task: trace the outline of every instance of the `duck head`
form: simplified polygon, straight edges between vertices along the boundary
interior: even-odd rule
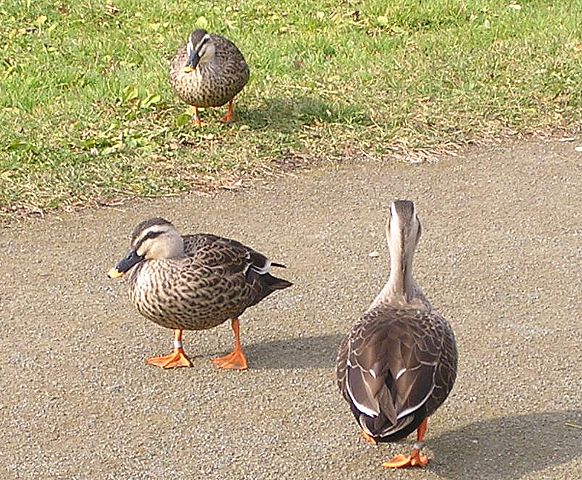
[[[197,29],[190,36],[187,45],[187,61],[183,69],[184,72],[188,73],[194,71],[199,64],[203,64],[212,60],[215,55],[215,45],[210,35],[205,30]]]
[[[156,260],[180,257],[184,255],[184,245],[182,237],[173,225],[168,221],[162,218],[153,218],[140,223],[134,230],[132,235],[131,246],[125,257],[117,263],[118,264],[107,273],[110,278],[121,277],[133,267],[144,260]]]
[[[414,202],[407,200],[396,200],[391,205],[387,221],[386,232],[388,245],[391,256],[412,255],[415,250],[421,235],[421,225]]]

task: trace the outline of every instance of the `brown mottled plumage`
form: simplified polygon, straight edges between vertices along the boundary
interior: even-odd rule
[[[400,455],[383,466],[390,468],[427,465],[428,459],[420,454],[428,417],[445,401],[455,382],[457,369],[457,352],[454,334],[448,322],[433,308],[412,276],[412,258],[422,230],[413,203],[409,201],[397,201],[392,204],[387,226],[387,233],[391,262],[391,268],[389,280],[368,310],[352,328],[340,345],[337,361],[337,381],[341,392],[348,403],[367,440],[374,443],[397,441],[418,428],[417,442],[410,456]]]
[[[249,307],[257,303],[275,290],[290,287],[291,283],[273,276],[269,273],[272,266],[281,267],[285,266],[270,261],[267,257],[237,241],[208,234],[201,234],[181,236],[169,221],[155,217],[139,224],[133,232],[130,251],[109,274],[113,277],[128,271],[130,297],[135,307],[143,316],[160,325],[178,331],[176,339],[181,349],[181,331],[209,329],[231,319],[238,343],[238,317]],[[150,362],[164,367],[187,366],[185,361],[178,365],[174,365],[176,358],[161,357],[170,363],[163,360]]]
[[[179,48],[170,66],[170,82],[176,94],[186,103],[194,107],[194,121],[200,125],[197,107],[218,107],[229,103],[229,110],[223,121],[228,122],[232,120],[233,112],[233,99],[245,86],[249,78],[249,68],[240,50],[229,40],[219,35],[209,34],[204,30],[199,29],[194,31],[190,36],[188,41]]]

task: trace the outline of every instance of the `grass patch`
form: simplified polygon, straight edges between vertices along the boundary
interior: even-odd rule
[[[365,0],[359,1],[306,0],[273,2],[262,0],[197,1],[195,6],[176,0],[113,0],[109,3],[93,0],[17,0],[0,4],[0,210],[10,213],[16,209],[44,210],[123,195],[156,196],[184,191],[229,176],[260,172],[291,156],[336,157],[353,148],[374,155],[463,144],[500,135],[509,130],[525,133],[552,127],[580,125],[582,113],[582,9],[579,1],[435,0],[430,2]],[[231,38],[244,53],[251,68],[251,81],[238,99],[236,122],[228,127],[221,124],[222,108],[204,112],[205,127],[197,130],[187,122],[187,107],[172,96],[166,70],[173,53],[196,24]]]

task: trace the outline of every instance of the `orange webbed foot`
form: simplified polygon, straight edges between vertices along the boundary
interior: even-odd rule
[[[377,440],[373,437],[369,435],[369,434],[362,430],[361,433],[361,437],[367,444],[375,446],[378,444]]]
[[[154,365],[166,369],[182,367],[191,367],[192,363],[182,349],[177,349],[172,354],[165,356],[153,357],[145,361],[147,365]]]
[[[418,449],[414,449],[409,456],[401,454],[396,456],[389,461],[383,463],[383,468],[396,468],[417,467],[421,468],[427,466],[429,462],[429,460],[427,456],[422,455]]]
[[[229,369],[244,370],[248,369],[248,365],[247,360],[242,350],[236,350],[231,353],[225,356],[212,359],[212,361],[218,368]]]

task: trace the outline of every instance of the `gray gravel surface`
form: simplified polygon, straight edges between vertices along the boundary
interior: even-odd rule
[[[324,166],[312,171],[256,184],[241,192],[224,192],[212,197],[191,196],[142,202],[119,208],[54,215],[45,220],[29,220],[2,230],[0,238],[0,479],[486,479],[582,479],[582,349],[581,345],[582,155],[575,151],[576,142],[539,142],[469,152],[434,164],[410,165],[370,161]],[[372,447],[360,441],[357,427],[335,385],[334,358],[341,338],[374,297],[388,276],[388,259],[384,236],[385,215],[393,198],[415,199],[424,228],[415,263],[416,277],[434,303],[454,325],[460,349],[460,372],[453,394],[430,421],[427,450],[432,460],[427,470],[385,472],[379,464],[396,453],[408,451],[411,441]],[[233,339],[228,324],[209,331],[185,333],[185,348],[193,358],[194,368],[167,371],[144,365],[146,357],[170,352],[172,334],[140,317],[129,304],[124,282],[108,280],[105,273],[125,251],[134,224],[157,214],[173,221],[183,232],[211,232],[236,238],[289,265],[284,274],[296,286],[275,294],[242,316],[242,337],[252,370],[245,372],[217,371],[208,359],[230,351]]]

